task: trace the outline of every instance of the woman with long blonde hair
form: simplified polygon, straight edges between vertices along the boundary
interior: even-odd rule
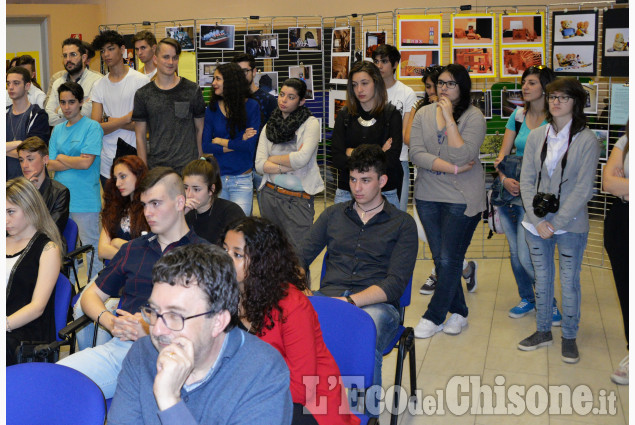
[[[33,184],[23,177],[18,177],[7,182],[6,189],[6,314],[6,341],[7,345],[6,354],[7,366],[16,363],[16,351],[22,341],[51,341],[55,339],[54,304],[53,291],[62,265],[61,237],[55,223],[51,217],[41,196]]]

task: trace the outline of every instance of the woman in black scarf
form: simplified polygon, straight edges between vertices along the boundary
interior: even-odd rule
[[[320,175],[316,157],[320,136],[320,126],[318,121],[304,104],[307,88],[305,82],[297,78],[290,78],[284,82],[278,97],[278,106],[261,132],[255,163],[256,171],[264,176],[259,190],[261,191],[259,203],[261,215],[286,230],[296,249],[300,248],[299,243],[311,228],[314,217],[314,195],[324,190],[324,184]]]

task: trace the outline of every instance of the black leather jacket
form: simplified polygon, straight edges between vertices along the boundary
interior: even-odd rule
[[[69,215],[70,193],[67,187],[57,181],[56,181],[49,178],[48,174],[45,174],[45,178],[39,190],[50,213],[60,232],[60,235],[62,235],[67,223]]]

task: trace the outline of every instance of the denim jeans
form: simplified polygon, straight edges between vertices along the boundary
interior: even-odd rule
[[[373,385],[377,385],[381,386],[382,380],[382,373],[383,353],[397,333],[400,321],[399,312],[393,305],[386,303],[378,303],[365,306],[361,308],[370,315],[376,327],[377,335],[375,354],[375,367],[374,372]],[[351,295],[353,292],[346,290],[339,296],[344,296]],[[318,291],[313,291],[313,295],[318,296],[326,296]]]
[[[253,172],[234,176],[228,175],[221,176],[223,187],[219,197],[223,199],[229,200],[239,205],[247,216],[251,215],[253,200]]]
[[[543,239],[525,230],[526,239],[528,244],[535,273],[536,315],[538,331],[550,331],[552,326],[552,304],[554,296],[555,264],[554,257],[556,244],[558,247],[561,290],[562,290],[562,337],[569,339],[576,338],[580,319],[581,292],[580,285],[580,274],[583,255],[587,243],[588,233],[574,233],[554,234],[550,239]]]
[[[459,204],[425,201],[417,199],[416,204],[417,210],[427,237],[434,262],[437,278],[437,286],[423,317],[438,325],[445,321],[448,312],[457,313],[464,317],[468,316],[468,308],[466,304],[461,281],[464,257],[480,218],[480,213],[468,218],[464,213],[467,208],[466,204]]]
[[[118,375],[121,370],[123,361],[133,343],[132,341],[122,341],[116,337],[106,343],[93,348],[89,348],[69,356],[59,361],[58,364],[72,368],[84,374],[96,383],[102,391],[106,399],[112,398],[116,388]]]
[[[341,189],[336,189],[334,200],[334,204],[350,201],[352,200],[352,197],[350,191],[346,191]],[[390,203],[394,205],[394,206],[398,208],[400,207],[399,203],[399,199],[397,193],[397,189],[386,191],[381,193],[386,199]]]
[[[97,253],[100,231],[100,223],[99,212],[92,212],[82,213],[70,212],[70,218],[77,223],[78,229],[79,237],[83,245],[92,245],[95,249],[92,261],[92,271],[91,276],[88,277],[88,281],[92,280],[92,277],[97,275],[103,267],[102,261],[98,259]],[[90,254],[87,254],[87,260],[89,260]]]
[[[401,192],[401,196],[399,206],[400,209],[405,212],[407,211],[409,192],[410,182],[409,161],[401,161],[402,166],[403,170],[403,175]]]
[[[525,215],[525,211],[522,205],[506,205],[498,208],[500,220],[504,230],[509,245],[511,266],[518,287],[518,291],[520,298],[531,302],[535,302],[534,289],[534,272],[525,235],[525,231],[522,225],[522,221]]]

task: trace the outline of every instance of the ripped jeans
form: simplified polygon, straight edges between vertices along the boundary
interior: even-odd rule
[[[554,258],[556,245],[558,246],[559,260],[559,272],[562,296],[562,336],[567,339],[574,339],[577,335],[580,318],[581,295],[580,278],[581,267],[584,251],[587,243],[588,233],[575,233],[569,232],[558,235],[554,234],[550,239],[543,239],[525,230],[526,239],[528,244],[535,275],[535,287],[537,331],[551,331],[552,323],[552,305],[554,296],[555,264]]]

